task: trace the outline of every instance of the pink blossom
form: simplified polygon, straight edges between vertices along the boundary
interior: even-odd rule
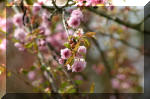
[[[65,60],[61,58],[60,60],[59,58],[59,64],[64,64],[64,62]]]
[[[100,4],[104,3],[104,0],[92,0],[90,1],[94,4]]]
[[[68,23],[69,26],[73,28],[77,28],[80,24],[80,19],[75,17],[70,17],[67,23]]]
[[[39,39],[37,43],[39,48],[39,50],[43,51],[46,50],[47,50],[46,44],[46,40],[42,39]]]
[[[42,14],[41,14],[43,22],[42,23],[43,26],[47,27],[51,25],[51,21],[49,21],[49,18],[50,12],[49,12],[46,10],[42,11]]]
[[[70,70],[71,70],[71,67],[68,63],[67,65],[67,69]]]
[[[128,82],[124,82],[121,84],[122,88],[126,89],[130,88],[130,84]]]
[[[78,51],[78,53],[84,53],[85,55],[86,51],[86,47],[84,46],[79,46]]]
[[[34,71],[30,71],[28,74],[28,78],[31,80],[33,80],[34,79],[36,75]]]
[[[18,48],[19,51],[24,51],[25,49],[21,43],[17,42],[13,45]]]
[[[115,78],[114,77],[111,81],[112,85],[112,87],[116,89],[119,88],[120,84],[119,80]]]
[[[21,27],[23,26],[23,14],[22,13],[18,13],[14,15],[13,21],[16,26]]]
[[[38,3],[34,3],[33,5],[33,9],[32,10],[33,14],[37,14],[40,10],[41,9],[41,5]]]
[[[72,66],[72,72],[80,72],[84,70],[86,66],[86,63],[84,59],[75,59],[74,64]]]
[[[56,33],[50,36],[47,36],[46,41],[52,45],[53,46],[55,46],[55,49],[59,51],[60,49],[64,48],[63,42],[64,43],[65,42],[67,37],[66,33],[62,32],[57,32],[59,33]]]
[[[42,39],[39,39],[37,43],[38,43],[38,46],[45,46],[46,45],[46,41]]]
[[[0,28],[4,31],[6,31],[6,19],[0,17]]]
[[[65,49],[61,49],[61,58],[66,59],[68,59],[72,54],[70,49],[66,48]]]
[[[125,80],[126,76],[123,74],[119,74],[118,73],[117,78],[121,80]]]
[[[50,29],[45,26],[42,25],[38,28],[40,29],[40,33],[46,36],[50,35],[51,33]]]
[[[25,29],[19,28],[15,30],[14,37],[19,40],[23,42],[24,42],[27,34],[26,33],[24,30]]]
[[[6,50],[6,39],[3,39],[0,45],[0,49],[4,51]]]
[[[71,17],[75,17],[80,19],[81,21],[83,19],[83,15],[80,9],[75,9],[77,10],[73,10],[71,14]]]

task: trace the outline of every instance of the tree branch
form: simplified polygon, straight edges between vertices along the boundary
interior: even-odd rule
[[[139,24],[132,24],[128,22],[126,22],[116,17],[114,18],[102,11],[98,11],[90,7],[86,7],[86,9],[100,16],[104,17],[117,23],[125,26],[140,32],[144,33],[143,29],[142,31],[140,27],[142,26]],[[145,33],[148,34],[150,33]]]

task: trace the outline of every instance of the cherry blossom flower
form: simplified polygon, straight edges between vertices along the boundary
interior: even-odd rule
[[[6,19],[2,18],[0,18],[0,28],[4,31],[6,31]]]
[[[16,26],[21,27],[23,26],[23,14],[22,13],[18,13],[14,15],[13,21]]]
[[[85,55],[86,51],[86,47],[84,46],[79,46],[78,51],[78,53],[84,53]]]
[[[15,30],[14,37],[19,40],[23,42],[24,42],[27,34],[24,29],[20,28],[19,28]]]
[[[70,70],[71,70],[71,67],[68,63],[67,65],[67,69]]]
[[[73,10],[71,14],[71,17],[75,17],[80,19],[81,21],[83,19],[83,15],[80,9],[75,9],[77,10]]]
[[[3,39],[0,45],[0,49],[4,51],[6,50],[6,39]]]
[[[127,82],[122,82],[121,87],[125,89],[126,89],[130,88],[130,84]]]
[[[84,59],[75,59],[74,64],[72,66],[72,72],[79,72],[83,71],[86,66],[86,63]]]
[[[114,77],[111,81],[112,85],[112,87],[116,89],[119,88],[120,84],[119,80],[115,78]]]
[[[73,28],[77,28],[80,24],[80,19],[75,17],[70,17],[68,21],[68,25]]]
[[[64,64],[64,62],[65,60],[61,58],[60,60],[59,58],[59,64]]]
[[[66,59],[68,59],[72,54],[71,55],[71,50],[67,48],[63,49],[61,49],[61,58]]]
[[[117,78],[121,80],[125,80],[126,76],[123,74],[119,74],[115,76],[117,77]]]
[[[49,30],[50,29],[45,26],[42,25],[38,28],[40,29],[40,33],[46,36],[50,35],[51,33],[51,31]]]
[[[41,5],[38,3],[34,3],[33,5],[33,9],[32,10],[33,14],[37,14],[40,10],[41,9]]]
[[[34,79],[36,75],[34,71],[30,71],[27,76],[28,76],[29,79],[32,80]]]
[[[46,40],[42,39],[39,39],[37,43],[39,48],[39,50],[43,51],[46,50],[47,50],[46,44]]]
[[[13,45],[16,47],[17,47],[19,51],[24,51],[26,49],[22,46],[24,45],[18,42],[17,42]]]

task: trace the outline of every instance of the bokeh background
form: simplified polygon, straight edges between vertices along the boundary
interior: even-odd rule
[[[114,93],[114,91],[110,90],[110,83],[113,84],[113,78],[116,78],[118,74],[122,74],[126,76],[125,80],[123,80],[123,84],[118,87],[119,93],[144,93],[144,56],[143,52],[144,44],[144,34],[134,29],[129,28],[123,25],[119,24],[104,17],[95,14],[87,10],[84,10],[85,20],[82,25],[85,31],[93,31],[97,33],[96,36],[98,44],[100,45],[107,59],[108,63],[111,67],[113,76],[111,79],[107,77],[106,68],[105,68],[101,54],[93,42],[91,41],[91,45],[88,49],[87,56],[86,61],[87,59],[87,67],[83,72],[79,73],[69,73],[72,79],[80,81],[80,93],[88,93],[93,83],[94,83],[95,87],[94,89],[94,93]],[[1,64],[5,64],[5,55],[6,55],[7,65],[7,92],[24,93],[35,93],[39,92],[38,88],[35,88],[37,83],[38,87],[42,84],[42,77],[40,73],[38,73],[38,69],[29,71],[32,75],[33,71],[36,75],[34,80],[29,79],[29,75],[22,74],[20,71],[23,69],[26,70],[30,70],[34,63],[37,59],[35,54],[32,54],[28,52],[24,52],[18,51],[18,49],[14,47],[14,43],[11,38],[12,38],[11,34],[13,34],[15,27],[12,29],[7,37],[8,42],[7,43],[7,54],[3,51],[1,51]],[[141,22],[144,18],[144,6],[130,6],[126,7],[122,6],[115,6],[113,10],[110,10],[104,7],[98,7],[96,10],[104,12],[112,17],[119,17],[120,19],[133,24],[137,24]],[[11,7],[7,7],[7,11],[2,3],[3,14],[5,14],[5,9],[7,13],[6,16],[2,15],[0,16],[5,19],[7,15],[7,20],[12,20],[15,13]],[[0,88],[0,93],[5,93],[5,82],[4,78],[5,72],[1,75],[1,79]],[[149,73],[148,62],[146,68],[145,74],[148,79],[148,71]],[[2,35],[1,39],[5,39],[5,35]],[[145,99],[148,99],[149,95],[145,95]],[[145,29],[142,22],[141,28]],[[60,20],[55,23],[61,24]],[[54,22],[57,17],[60,17],[55,15]],[[62,78],[58,77],[58,80]],[[106,35],[101,34],[105,33]]]

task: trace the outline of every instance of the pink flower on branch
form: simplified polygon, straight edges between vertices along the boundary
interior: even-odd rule
[[[70,49],[66,48],[64,49],[62,49],[61,52],[61,58],[64,59],[68,59],[72,54]]]
[[[72,66],[72,72],[80,72],[84,70],[86,66],[86,63],[84,59],[75,59],[74,64]]]
[[[21,13],[17,13],[19,14],[15,14],[13,20],[14,24],[19,27],[22,27],[23,25],[23,14]]]
[[[15,32],[14,37],[19,40],[23,42],[24,42],[27,34],[24,29],[20,28],[16,29]]]
[[[75,17],[70,17],[68,21],[68,25],[73,28],[77,28],[80,24],[80,19]]]
[[[71,17],[75,17],[80,19],[81,21],[83,19],[83,15],[80,9],[75,9],[77,10],[73,10],[71,14]]]
[[[78,51],[78,53],[82,53],[85,54],[86,52],[86,47],[84,46],[79,46]]]

